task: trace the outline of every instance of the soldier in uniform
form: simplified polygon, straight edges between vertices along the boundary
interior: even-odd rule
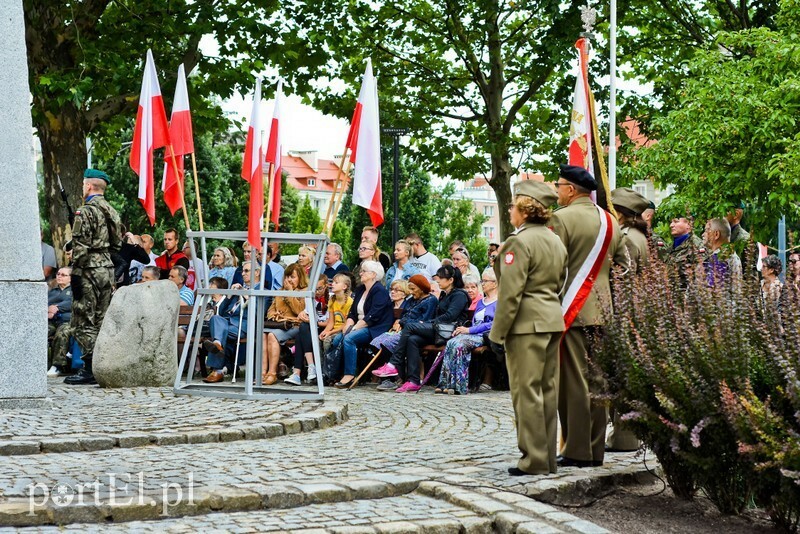
[[[670,226],[670,231],[673,238],[672,248],[668,253],[665,259],[666,264],[675,268],[680,286],[685,288],[688,283],[688,271],[695,267],[704,260],[706,251],[702,240],[692,232],[693,219],[689,217],[677,217],[672,219]]]
[[[625,243],[631,263],[631,268],[639,272],[649,263],[648,230],[648,225],[642,217],[642,213],[649,208],[650,202],[644,197],[630,188],[618,188],[611,192],[611,199],[615,209],[622,233],[626,236]]]
[[[599,392],[602,386],[602,378],[589,367],[590,337],[598,333],[603,321],[603,299],[610,303],[610,274],[611,260],[627,269],[629,265],[621,231],[616,220],[592,202],[590,193],[598,188],[593,175],[581,167],[562,164],[558,183],[558,204],[564,208],[555,212],[551,220],[553,230],[560,238],[568,252],[568,276],[563,306],[567,323],[571,321],[570,315],[577,312],[571,325],[567,324],[561,347],[561,361],[558,410],[564,443],[558,462],[559,466],[589,467],[603,465],[607,417],[607,407],[591,398],[590,393]],[[594,252],[606,248],[605,255]],[[599,249],[595,249],[598,242],[604,245]],[[596,275],[588,274],[596,269]]]
[[[118,214],[104,198],[104,193],[110,181],[106,173],[93,169],[87,169],[84,174],[83,191],[85,203],[75,214],[75,222],[73,226],[73,269],[71,279],[73,294],[73,304],[70,331],[82,349],[84,366],[78,374],[65,378],[65,384],[92,384],[96,382],[92,373],[92,361],[95,342],[104,317],[109,305],[114,287],[114,268],[110,254],[120,252],[122,243],[122,225]]]
[[[550,185],[533,181],[522,181],[515,186],[515,198],[509,211],[512,223],[517,229],[500,248],[494,267],[499,285],[497,309],[489,338],[493,346],[504,344],[517,431],[518,445],[522,455],[516,467],[508,468],[512,476],[556,473],[557,407],[558,403],[557,380],[559,340],[564,329],[559,293],[564,284],[567,253],[559,238],[544,225],[551,217],[550,207],[558,198]]]

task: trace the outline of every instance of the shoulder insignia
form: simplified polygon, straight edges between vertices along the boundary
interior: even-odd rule
[[[510,265],[514,263],[514,261],[515,257],[514,252],[509,252],[505,254],[504,258],[504,262],[506,265]]]

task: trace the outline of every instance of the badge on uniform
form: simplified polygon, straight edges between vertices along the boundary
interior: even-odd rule
[[[505,254],[504,259],[504,264],[509,265],[513,264],[515,256],[513,252],[509,252]]]

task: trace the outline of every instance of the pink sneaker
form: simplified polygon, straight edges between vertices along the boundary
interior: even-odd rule
[[[371,373],[377,377],[385,378],[398,376],[398,371],[395,366],[390,363],[385,364]]]
[[[410,381],[407,381],[400,387],[395,390],[395,392],[400,393],[417,393],[421,388],[421,386]]]

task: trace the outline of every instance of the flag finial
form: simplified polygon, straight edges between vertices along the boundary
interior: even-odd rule
[[[597,13],[596,9],[592,7],[587,3],[587,5],[580,8],[581,12],[581,19],[583,23],[583,27],[585,32],[591,34],[593,31],[597,18]]]

